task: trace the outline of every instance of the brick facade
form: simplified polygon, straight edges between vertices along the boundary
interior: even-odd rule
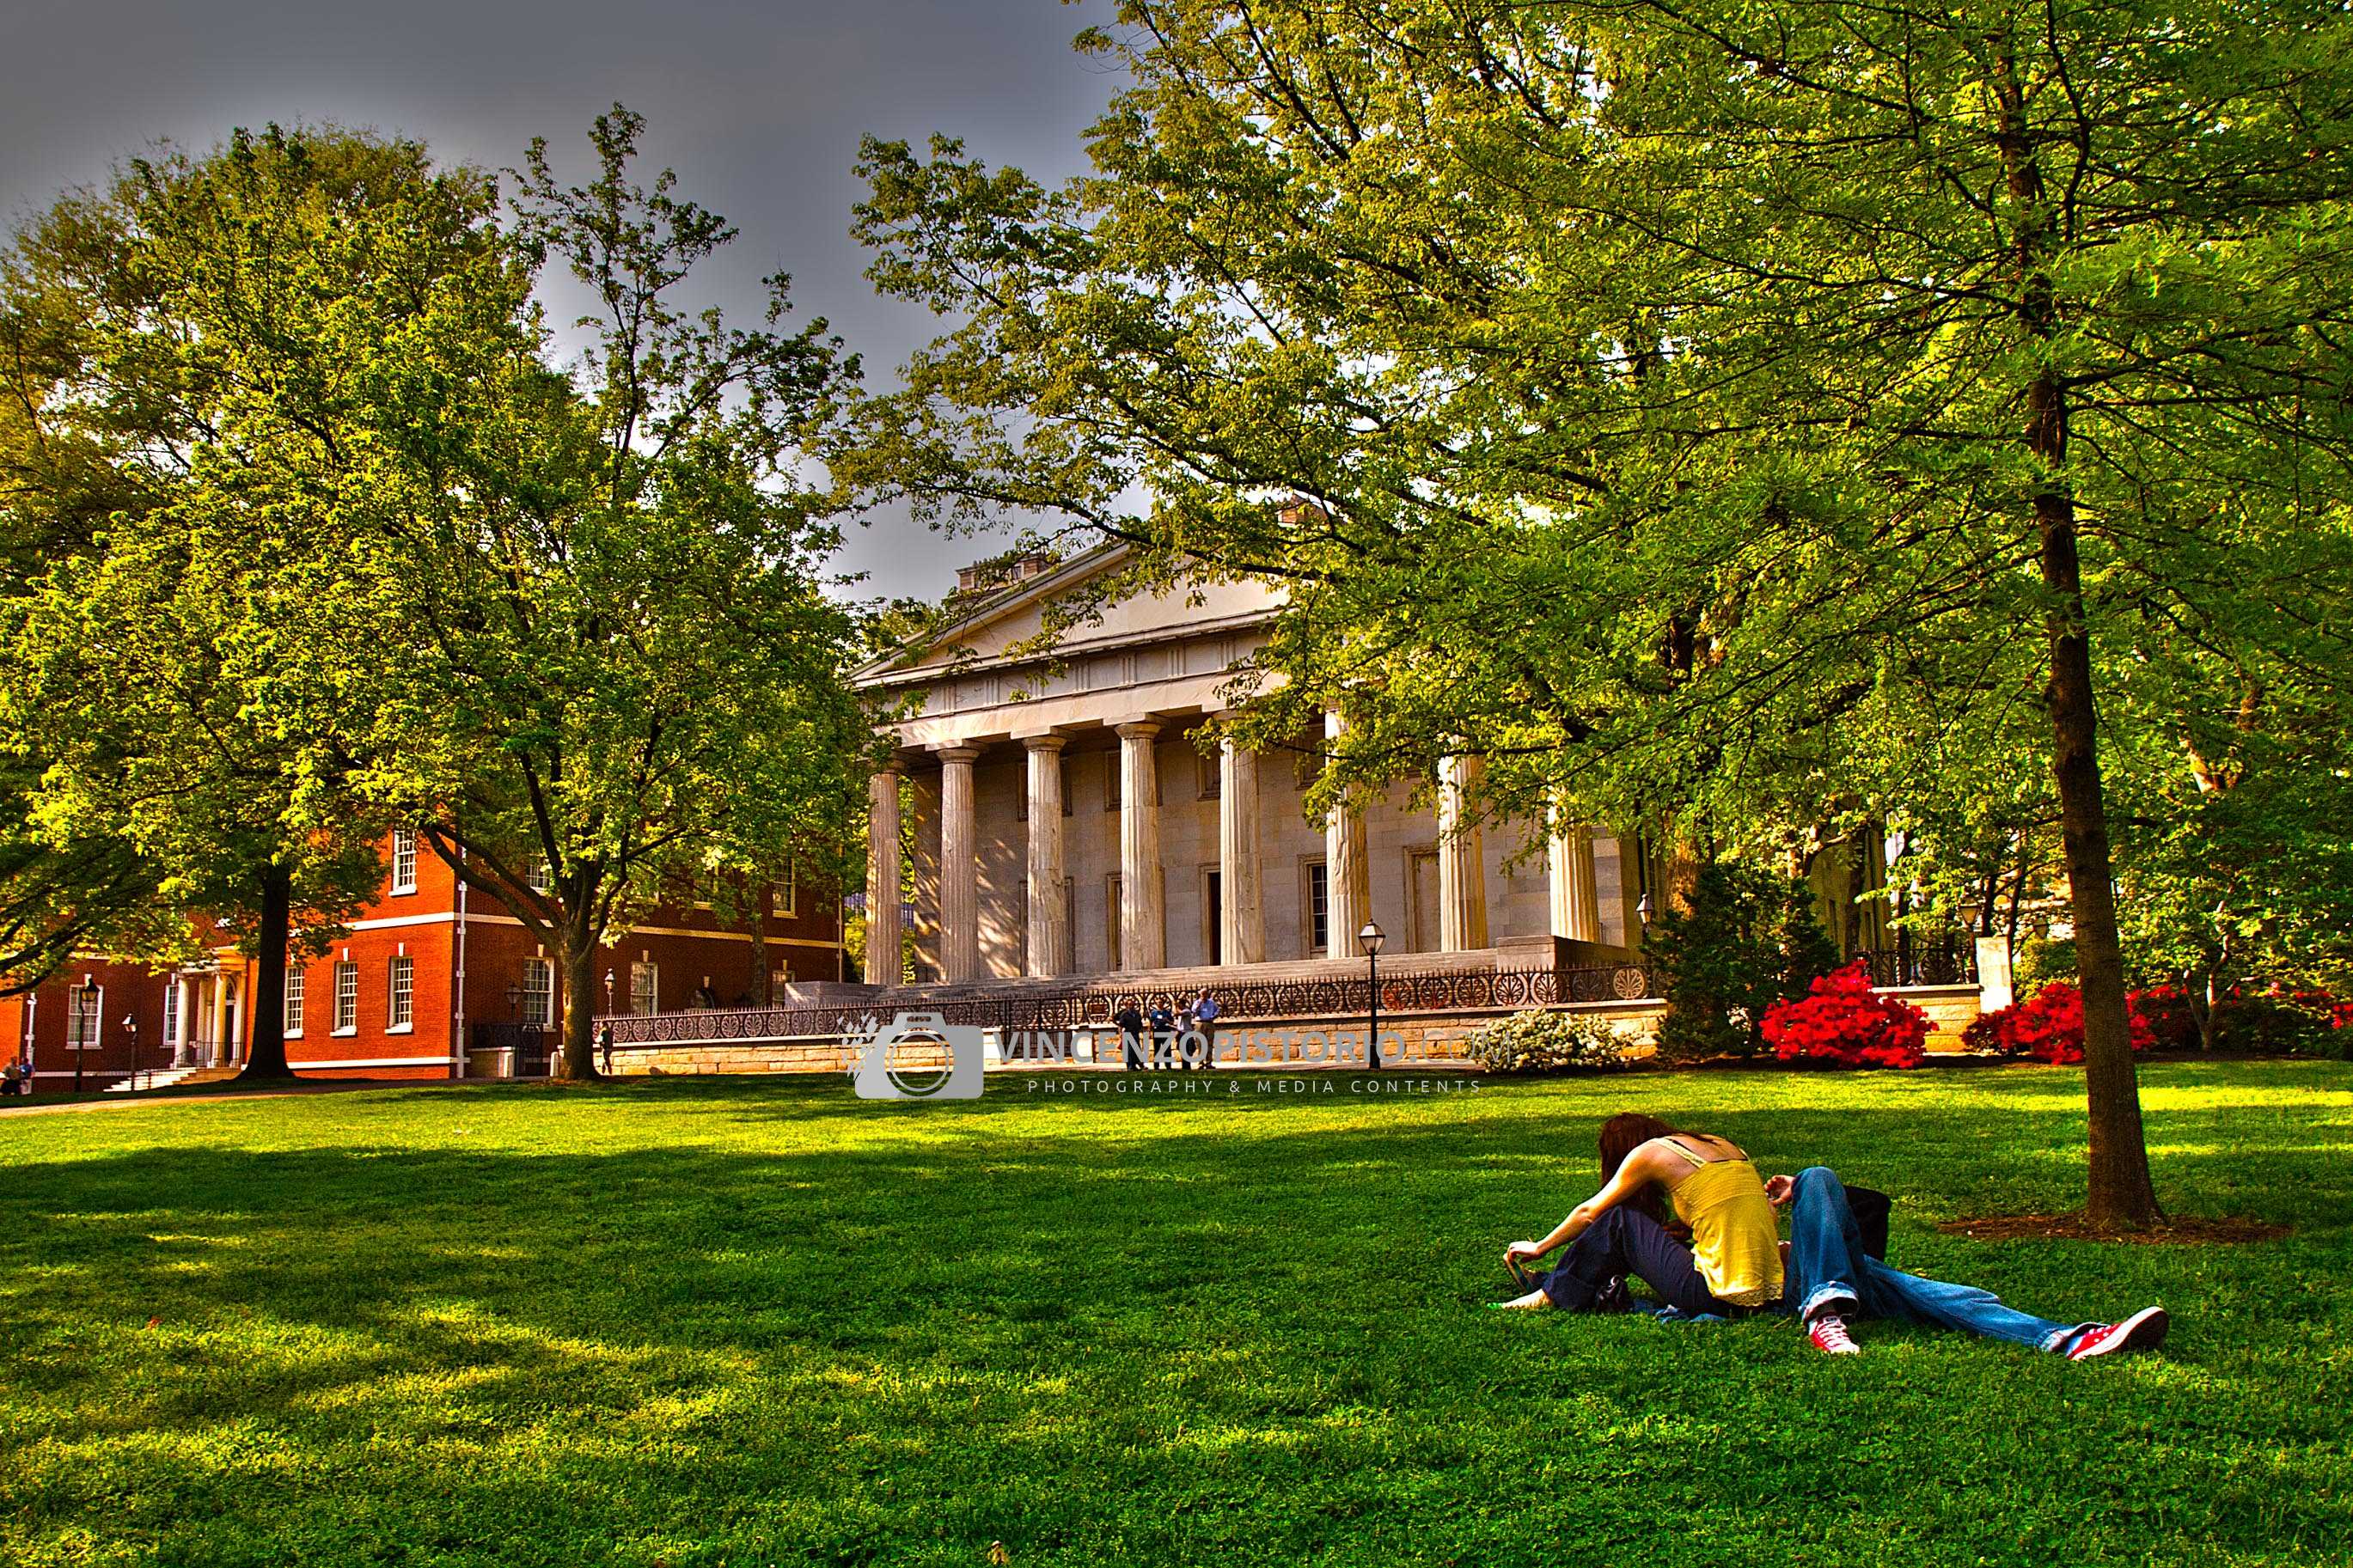
[[[564,1003],[561,964],[501,903],[459,885],[452,870],[419,846],[411,886],[393,885],[394,847],[386,841],[385,885],[325,953],[290,964],[290,994],[301,975],[300,1028],[290,994],[287,1057],[303,1077],[440,1079],[465,1075],[467,1048],[482,1026],[517,1023],[533,1002],[526,970],[536,962],[549,963],[549,1016],[560,1021]],[[78,1059],[83,1089],[105,1089],[173,1068],[182,1008],[195,1063],[243,1061],[253,1034],[247,1002],[254,994],[254,963],[224,944],[206,964],[168,973],[111,958],[79,959],[26,995],[0,999],[0,1058],[30,1057],[37,1092],[70,1092]],[[614,975],[613,1005],[629,1009],[633,965],[651,965],[660,1011],[684,1009],[704,984],[722,1005],[757,992],[751,937],[724,929],[710,907],[685,903],[661,908],[599,952],[594,973]],[[772,900],[764,932],[769,972],[797,980],[838,980],[844,975],[839,900],[829,890],[801,883],[788,909]],[[100,986],[100,1025],[90,1047],[73,1049],[67,1039],[77,991],[87,976]],[[408,984],[407,1021],[395,1019],[396,962],[405,960]],[[353,984],[347,1025],[337,1017],[337,983],[345,964]]]

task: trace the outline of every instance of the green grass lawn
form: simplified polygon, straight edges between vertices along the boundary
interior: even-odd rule
[[[2288,1239],[2236,1248],[1976,1242],[1937,1233],[1947,1217],[2069,1207],[2080,1191],[2081,1074],[2058,1068],[1834,1077],[1710,1074],[1504,1085],[1440,1098],[1243,1092],[1187,1099],[1047,1098],[1006,1077],[972,1105],[862,1104],[841,1079],[389,1091],[0,1119],[0,1563],[24,1564],[986,1563],[2342,1563],[2353,1555],[2353,1068],[2319,1062],[2152,1067],[2144,1084],[2160,1191],[2180,1214],[2248,1214],[2295,1226]],[[2160,1300],[2177,1322],[2163,1353],[2077,1365],[2003,1345],[1865,1324],[1861,1359],[1819,1357],[1785,1321],[1705,1326],[1480,1310],[1502,1293],[1501,1244],[1543,1231],[1591,1187],[1598,1121],[1623,1108],[1650,1109],[1744,1141],[1769,1170],[1820,1162],[1899,1194],[1892,1262],[1988,1286],[2048,1317],[2104,1317]]]

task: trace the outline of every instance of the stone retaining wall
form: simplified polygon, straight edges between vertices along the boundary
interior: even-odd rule
[[[616,1076],[849,1071],[849,1053],[838,1036],[786,1040],[691,1043],[616,1047],[613,1064]],[[1295,1051],[1286,1062],[1254,1048],[1240,1062],[1231,1054],[1238,1046],[1253,1047],[1264,1034],[1337,1036],[1360,1060],[1366,1019],[1358,1014],[1234,1020],[1219,1026],[1218,1059],[1222,1067],[1315,1066],[1315,1057]],[[1497,1009],[1469,1012],[1385,1015],[1380,1022],[1385,1056],[1401,1044],[1407,1059],[1461,1063],[1468,1058],[1464,1042],[1475,1030],[1508,1010]],[[1888,991],[1928,1014],[1934,1031],[1926,1045],[1934,1053],[1960,1050],[1962,1031],[1978,1016],[1978,993],[1974,986],[1903,987]],[[1604,1022],[1628,1039],[1637,1056],[1649,1053],[1663,1003],[1647,1001],[1568,1004],[1551,1009]],[[1080,1059],[1116,1062],[1119,1049],[1115,1030],[1073,1031]],[[999,1041],[989,1032],[991,1067],[998,1066]]]
[[[1927,1014],[1933,1031],[1926,1042],[1926,1049],[1933,1053],[1957,1052],[1964,1049],[1963,1032],[1980,1016],[1980,992],[1975,984],[1886,988],[1882,994],[1898,997]]]

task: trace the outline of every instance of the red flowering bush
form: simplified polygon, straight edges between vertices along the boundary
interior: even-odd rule
[[[2005,1056],[2031,1056],[2055,1066],[2080,1063],[2084,1058],[2084,1015],[2081,995],[2075,985],[2053,981],[2031,998],[1982,1016],[1964,1033],[1965,1043],[1971,1048],[1994,1051]],[[2157,1043],[2157,1033],[2138,1002],[2141,993],[2128,994],[2128,1016],[2133,1051],[2147,1051]]]
[[[1930,1023],[1926,1014],[1905,1002],[1873,992],[1865,963],[1856,962],[1813,981],[1806,998],[1776,1002],[1761,1019],[1761,1034],[1781,1061],[1815,1066],[1915,1068],[1923,1061]]]
[[[2198,1020],[2189,994],[2177,984],[2163,984],[2127,993],[2128,1010],[2137,1018],[2145,1020],[2154,1040],[2154,1048],[2168,1051],[2189,1051],[2198,1049],[2201,1044]]]

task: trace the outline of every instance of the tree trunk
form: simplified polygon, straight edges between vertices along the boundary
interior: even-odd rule
[[[2032,838],[2031,832],[2022,832],[2020,838],[2018,872],[2011,887],[2006,926],[2004,931],[2006,972],[2011,977],[2013,1001],[2018,1000],[2015,991],[2020,931],[2024,897],[2033,867]]]
[[[273,862],[259,874],[261,902],[254,994],[251,1000],[252,1033],[247,1063],[238,1075],[239,1079],[286,1079],[293,1077],[285,1050],[285,1000],[288,943],[290,926],[291,879],[290,870]]]
[[[2057,478],[2065,459],[2066,410],[2063,391],[2047,373],[2030,390],[2029,443],[2053,479],[2035,498],[2043,583],[2055,600],[2046,617],[2051,674],[2045,695],[2053,733],[2053,771],[2060,804],[2063,858],[2069,883],[2084,1018],[2089,1158],[2086,1218],[2094,1226],[2143,1229],[2160,1217],[2149,1171],[2133,1058],[2111,870],[2110,843],[2096,750],[2097,729],[2088,632],[2073,499]]]
[[[768,891],[764,888],[754,892],[751,901],[750,930],[752,952],[751,983],[747,990],[755,1005],[764,1008],[773,1005],[770,965],[766,949],[766,909]]]
[[[551,1064],[551,1076],[563,1079],[586,1081],[599,1078],[595,1048],[599,983],[595,972],[597,945],[593,935],[582,928],[582,921],[565,922],[564,959],[565,991],[561,1047]]]

